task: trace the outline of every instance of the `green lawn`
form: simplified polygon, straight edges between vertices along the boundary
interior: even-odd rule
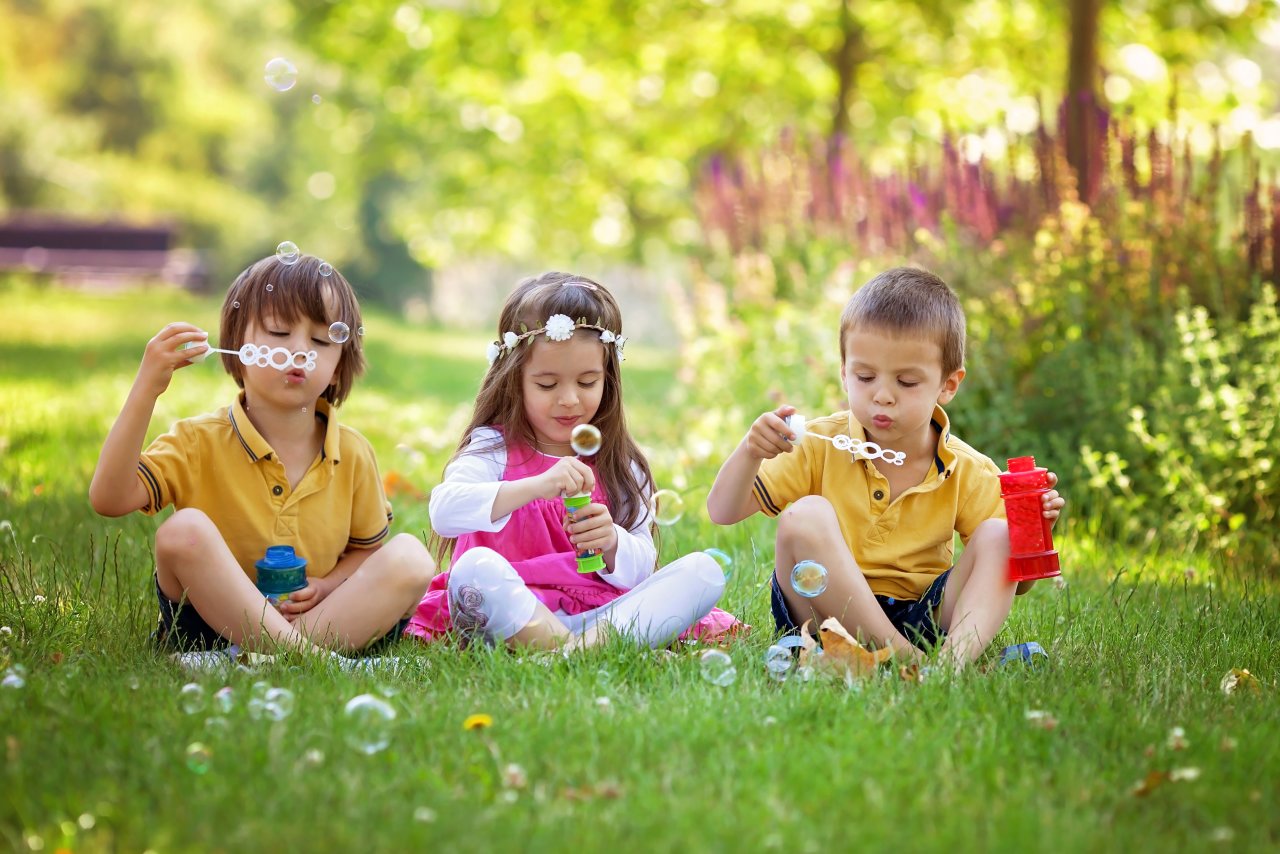
[[[164,290],[97,296],[0,285],[6,323],[0,349],[0,669],[25,668],[22,687],[0,687],[0,848],[44,851],[473,850],[1102,850],[1274,849],[1280,846],[1279,601],[1275,584],[1248,567],[1222,567],[1209,556],[1163,551],[1125,552],[1094,541],[1068,517],[1057,536],[1068,585],[1043,584],[1019,602],[996,646],[1035,638],[1053,657],[1039,670],[993,669],[914,684],[889,676],[858,683],[770,681],[761,660],[771,638],[766,582],[772,555],[772,523],[759,517],[730,530],[711,526],[701,505],[718,460],[739,438],[727,435],[711,455],[675,449],[681,413],[669,395],[679,354],[629,346],[625,372],[633,432],[652,453],[660,486],[678,486],[689,505],[683,520],[662,532],[665,557],[715,545],[734,556],[725,605],[757,628],[730,649],[739,675],[727,688],[701,679],[697,648],[663,655],[611,647],[568,660],[401,642],[393,651],[407,664],[399,676],[346,674],[305,662],[198,680],[205,699],[188,715],[180,691],[189,678],[147,647],[155,600],[151,585],[153,519],[98,519],[85,494],[100,443],[130,384],[145,342],[166,322],[181,318],[214,328],[218,303]],[[371,371],[344,408],[343,418],[372,439],[383,465],[426,490],[434,484],[459,434],[482,369],[486,334],[421,329],[372,311],[365,321]],[[234,388],[216,363],[183,370],[159,404],[152,430],[230,400]],[[348,744],[347,701],[364,692],[382,697],[396,712],[386,749],[369,756]],[[278,721],[252,716],[248,701],[256,682],[287,688],[297,698],[292,714]],[[428,527],[425,502],[397,498],[397,530],[419,534]],[[1218,683],[1232,667],[1251,670],[1259,690],[1224,694]],[[1141,796],[1132,790],[1153,771],[1177,776]],[[226,684],[232,689],[231,711],[217,710],[209,698]],[[492,727],[467,732],[462,722],[476,712],[492,716]],[[748,401],[754,390],[725,391]]]

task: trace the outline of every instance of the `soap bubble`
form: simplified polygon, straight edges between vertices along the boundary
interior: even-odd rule
[[[205,720],[205,727],[212,735],[222,735],[230,731],[230,725],[227,719],[219,715],[213,715]]]
[[[234,706],[234,692],[231,686],[225,686],[214,693],[212,700],[214,707],[224,713],[230,712]]]
[[[274,291],[274,286],[271,282],[266,285],[266,290],[269,294],[270,293]]]
[[[338,344],[346,343],[350,337],[350,329],[348,325],[341,321],[335,321],[330,326],[328,332],[329,337],[332,342]]]
[[[765,667],[770,677],[776,681],[785,681],[790,674],[793,664],[793,659],[790,650],[776,644],[769,647],[764,656]]]
[[[300,251],[298,247],[294,242],[286,240],[279,243],[276,249],[276,256],[279,261],[286,266],[290,266],[296,263],[300,257]]]
[[[322,261],[319,265],[318,271],[321,276],[326,278],[332,275],[334,267],[326,261]]]
[[[194,773],[202,775],[209,770],[212,753],[209,747],[200,742],[193,742],[186,747],[186,766]]]
[[[277,57],[268,61],[264,70],[264,79],[275,90],[281,92],[287,91],[295,86],[297,79],[297,69],[291,62],[282,57]]]
[[[385,749],[390,744],[392,725],[397,715],[393,707],[382,699],[370,694],[362,694],[351,699],[344,708],[344,714],[347,720],[346,742],[354,749],[367,755],[372,755]]]
[[[571,435],[571,446],[575,453],[582,456],[592,456],[598,452],[602,445],[602,437],[598,428],[590,424],[579,424],[573,428]]]
[[[828,571],[823,565],[811,560],[805,560],[796,564],[793,568],[791,576],[792,586],[796,593],[807,598],[814,598],[826,590],[828,579]]]
[[[654,493],[650,502],[655,521],[661,526],[671,526],[677,523],[682,517],[685,509],[682,497],[675,491],[664,489]]]
[[[19,664],[15,664],[6,669],[4,676],[0,680],[0,688],[17,690],[26,686],[26,670],[24,666]]]
[[[205,692],[202,685],[193,682],[185,684],[180,690],[180,706],[186,714],[195,714],[201,710],[205,703]]]
[[[362,324],[357,329],[356,335],[363,337],[365,333],[365,330]]]
[[[237,299],[237,301],[233,301],[232,306],[233,309],[237,309],[240,307],[240,303]]]
[[[313,103],[319,105],[322,101],[321,95],[317,94],[313,94],[311,99]]]
[[[267,691],[264,700],[264,713],[266,717],[274,721],[278,721],[288,717],[294,709],[294,695],[288,688],[274,687]]]
[[[732,572],[733,558],[727,553],[717,548],[709,548],[703,550],[705,554],[711,557],[720,565],[726,580],[732,577]]]
[[[702,678],[714,685],[721,687],[726,687],[732,684],[736,678],[736,669],[733,664],[732,659],[727,653],[717,649],[707,649],[700,655],[700,665]]]

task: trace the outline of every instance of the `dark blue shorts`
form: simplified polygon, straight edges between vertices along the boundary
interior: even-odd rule
[[[157,647],[166,651],[183,651],[225,649],[231,642],[208,625],[190,602],[174,603],[167,598],[155,577],[155,586],[159,607],[158,624],[152,638]],[[409,618],[401,618],[381,639],[367,646],[365,650],[373,650],[399,638],[409,623]]]
[[[934,611],[942,601],[947,579],[950,573],[950,569],[937,576],[920,600],[899,600],[891,597],[875,596],[883,611],[900,633],[918,647],[925,649],[936,646],[947,634],[934,620]],[[778,631],[783,635],[799,633],[803,618],[798,623],[789,610],[781,588],[775,574],[771,582],[771,609]]]

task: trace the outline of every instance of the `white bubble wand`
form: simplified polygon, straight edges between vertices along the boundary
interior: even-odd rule
[[[787,426],[796,436],[795,443],[809,436],[831,443],[837,450],[849,452],[854,459],[861,458],[871,460],[879,458],[890,464],[902,466],[906,458],[905,452],[880,447],[876,442],[856,440],[847,435],[839,434],[831,437],[807,431],[805,417],[797,413],[783,419]]]

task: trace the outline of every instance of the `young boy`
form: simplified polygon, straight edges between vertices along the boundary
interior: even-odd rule
[[[422,543],[408,533],[389,537],[390,512],[371,446],[356,430],[338,423],[336,412],[365,366],[361,342],[348,331],[362,328],[354,290],[340,273],[309,254],[289,263],[270,256],[248,267],[229,288],[222,307],[220,345],[233,353],[247,346],[245,357],[223,354],[223,364],[242,391],[231,404],[209,414],[183,420],[142,450],[154,406],[177,372],[210,353],[207,333],[188,323],[171,323],[148,342],[134,385],[105,441],[89,491],[92,505],[99,514],[115,517],[139,510],[152,516],[171,503],[177,510],[156,531],[156,584],[160,618],[156,640],[171,649],[219,650],[233,643],[250,650],[358,650],[383,637],[398,637],[433,575],[434,564]],[[255,586],[255,564],[272,545],[288,545],[307,560],[306,585],[274,608]],[[202,662],[198,655],[180,658],[184,665]]]
[[[731,525],[759,511],[779,518],[771,606],[779,630],[792,633],[807,619],[837,618],[851,632],[915,661],[942,638],[938,659],[959,669],[977,658],[995,636],[1009,612],[1014,594],[1026,592],[1033,582],[1016,585],[1006,579],[1009,544],[996,464],[951,434],[943,406],[954,398],[964,377],[965,318],[957,297],[941,279],[921,269],[894,268],[875,277],[851,297],[840,319],[841,378],[850,409],[808,423],[808,431],[829,437],[841,434],[905,454],[904,463],[858,458],[826,441],[800,439],[783,419],[796,411],[789,405],[761,415],[722,467],[708,497],[708,513],[716,524]],[[791,568],[802,560],[817,561],[829,570],[826,589],[811,599],[793,590]],[[1044,517],[1055,521],[1066,501],[1051,489],[1043,498]],[[953,566],[953,535],[958,531],[966,548]]]

